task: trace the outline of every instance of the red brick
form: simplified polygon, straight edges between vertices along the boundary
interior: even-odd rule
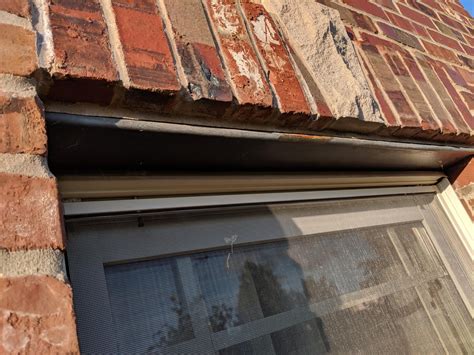
[[[382,6],[392,10],[398,12],[397,8],[396,7],[394,4],[393,0],[376,0],[375,2]]]
[[[371,45],[377,47],[381,46],[387,48],[389,48],[395,51],[400,52],[406,52],[406,50],[399,45],[381,38],[377,36],[367,33],[363,33],[361,34],[362,40],[363,42]]]
[[[453,29],[450,27],[439,21],[434,21],[439,30],[444,34],[451,37],[456,39],[464,43],[466,43],[466,41],[462,33],[457,30]]]
[[[395,14],[387,12],[387,15],[390,19],[393,24],[401,28],[410,32],[413,32],[414,30],[413,26],[410,21],[405,18]]]
[[[449,47],[451,48],[462,52],[462,48],[461,47],[457,41],[453,39],[443,35],[436,31],[431,31],[433,30],[428,29],[428,31],[432,39],[439,43]]]
[[[463,55],[458,55],[459,60],[463,63],[470,68],[474,70],[474,60],[473,58],[469,58]]]
[[[456,67],[452,66],[445,66],[444,68],[456,85],[462,86],[463,87],[467,89],[470,89],[469,85],[461,74],[457,69]]]
[[[441,13],[440,12],[439,16],[442,21],[446,24],[459,30],[463,32],[467,32],[466,29],[463,24]]]
[[[423,51],[425,51],[416,37],[404,31],[381,22],[378,22],[378,25],[386,36],[396,41],[417,49]]]
[[[439,129],[439,125],[434,118],[433,114],[418,88],[412,78],[409,72],[396,52],[387,52],[385,55],[386,60],[393,72],[398,79],[404,89],[406,94],[412,103],[422,120],[421,125],[425,130],[431,130],[435,131]]]
[[[398,5],[400,10],[403,15],[419,23],[431,28],[436,29],[435,25],[429,17],[417,11],[403,5],[399,4]]]
[[[419,64],[423,70],[426,76],[430,82],[449,113],[449,117],[460,132],[469,133],[470,129],[456,108],[449,94],[443,84],[438,77],[434,71],[432,66],[425,59],[418,55],[417,60]]]
[[[474,110],[474,94],[471,92],[467,92],[461,91],[461,94],[464,98],[467,105],[470,110]]]
[[[437,19],[438,17],[435,11],[429,7],[426,6],[419,1],[421,0],[407,0],[408,3],[414,8],[418,10],[424,14],[432,18]]]
[[[277,96],[279,107],[282,112],[311,113],[310,109],[296,74],[285,46],[283,38],[279,35],[277,27],[262,5],[248,2],[242,2],[242,8],[249,22],[249,26],[253,34],[255,42],[268,71],[267,74]]]
[[[64,245],[62,224],[59,197],[55,179],[51,178],[28,177],[12,174],[0,173],[0,247],[12,250],[20,249],[43,248],[49,247],[63,249]]]
[[[462,44],[462,46],[464,50],[469,56],[474,57],[474,47],[469,46],[464,44]]]
[[[367,16],[361,13],[358,13],[350,9],[332,1],[333,0],[316,0],[322,4],[335,9],[338,11],[343,21],[355,27],[359,27],[372,32],[377,32],[377,29],[371,19]]]
[[[138,9],[127,6],[122,6],[120,1],[113,0],[112,2],[127,69],[130,80],[130,85],[135,88],[169,92],[177,92],[180,88],[170,47],[164,31],[162,19],[156,7],[146,13],[142,8],[138,7]],[[141,4],[136,1],[132,4]]]
[[[72,299],[71,288],[63,282],[49,276],[26,276],[23,277],[0,278],[0,332],[3,336],[0,345],[0,353],[9,354],[54,354],[79,353]]]
[[[440,46],[434,44],[424,40],[422,40],[422,42],[426,50],[431,54],[435,56],[451,62],[458,63],[459,61],[456,55],[453,51]]]
[[[43,110],[38,100],[33,97],[23,98],[12,97],[10,94],[0,92],[0,153],[15,153],[46,154],[46,140],[45,122],[43,114]]]
[[[376,98],[382,112],[382,115],[388,126],[398,126],[399,124],[388,103],[379,86],[375,80],[374,76],[367,63],[365,59],[361,56],[362,63],[366,71],[366,74],[370,81]],[[357,48],[360,49],[359,45]]]
[[[467,123],[471,130],[474,130],[474,118],[464,103],[454,87],[451,83],[446,74],[440,65],[433,65],[433,66],[440,79],[446,88],[456,105],[458,109],[461,113],[466,123]]]
[[[416,34],[418,34],[418,35],[426,38],[430,38],[430,37],[427,31],[423,26],[416,23],[412,23],[412,25],[414,29]]]
[[[474,183],[474,157],[470,157],[453,166],[448,169],[448,175],[449,179],[456,189],[459,189]]]
[[[50,0],[50,20],[53,36],[55,57],[54,66],[52,70],[54,76],[59,78],[68,77],[97,80],[114,81],[118,80],[117,72],[112,62],[106,26],[98,0],[73,1],[69,0]]]
[[[388,21],[389,20],[385,13],[385,11],[380,7],[366,0],[343,0],[344,3],[355,8],[370,14]]]
[[[422,0],[420,1],[434,9],[441,11],[443,11],[443,8],[438,4],[437,0]]]
[[[414,59],[411,55],[407,54],[402,56],[405,63],[410,73],[424,94],[431,106],[435,115],[437,116],[438,120],[441,124],[441,132],[451,134],[457,132],[457,129],[449,119],[449,114],[428,82],[425,78],[419,67]]]
[[[463,36],[466,38],[468,43],[472,46],[474,47],[474,37],[472,37],[467,35]]]
[[[230,79],[234,90],[234,94],[239,104],[249,104],[267,107],[271,107],[272,103],[272,95],[267,80],[254,51],[243,21],[239,14],[235,0],[204,0],[212,25],[216,28],[214,32],[220,44],[221,54],[223,56]]]
[[[379,80],[384,90],[398,113],[400,121],[402,127],[422,127],[417,117],[411,108],[398,83],[390,68],[380,54],[376,47],[365,44],[362,47],[370,63],[376,78]]]
[[[226,80],[224,70],[221,62],[202,6],[200,2],[193,0],[165,0],[164,2],[172,27],[177,48],[187,81],[187,88],[192,98],[195,100],[203,98],[226,102],[232,101],[232,92],[230,87]]]
[[[30,76],[37,68],[36,41],[36,36],[35,32],[26,29],[18,26],[7,24],[0,24],[0,33],[3,33],[0,37],[0,73],[4,73],[22,76]]]
[[[30,8],[29,1],[27,0],[1,0],[0,3],[0,10],[4,11],[23,17],[27,18],[30,17]]]

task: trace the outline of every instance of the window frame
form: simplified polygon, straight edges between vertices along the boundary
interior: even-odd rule
[[[446,186],[446,179],[437,185],[373,188],[344,189],[336,190],[279,192],[249,194],[215,195],[129,199],[102,201],[65,202],[64,206],[67,219],[79,222],[89,220],[92,224],[98,220],[104,220],[104,215],[111,215],[113,224],[113,214],[125,213],[134,216],[149,212],[153,213],[170,210],[203,209],[212,209],[227,206],[256,206],[270,204],[382,196],[411,195],[430,193],[435,195],[435,202],[441,210],[446,212],[446,201],[453,198]],[[472,317],[474,318],[473,303],[469,296],[469,276],[465,273],[469,265],[469,250],[464,248],[472,243],[469,233],[469,225],[460,210],[456,210],[455,220],[452,209],[444,217],[430,210],[423,210],[417,207],[410,208],[404,207],[402,213],[380,213],[376,216],[372,212],[360,212],[336,226],[332,222],[334,215],[318,216],[318,230],[312,230],[310,234],[326,233],[331,231],[407,222],[420,221],[432,237],[438,234],[438,238],[431,238]],[[150,243],[134,243],[130,241],[121,246],[106,239],[99,241],[108,247],[101,249],[91,247],[90,243],[98,243],[91,240],[75,245],[75,254],[87,254],[88,265],[80,267],[95,271],[81,281],[85,283],[72,287],[94,287],[95,306],[87,310],[87,318],[97,320],[95,329],[101,329],[101,342],[96,349],[101,352],[113,352],[117,350],[107,346],[114,343],[113,322],[108,296],[103,265],[146,258],[174,255],[223,246],[222,239],[217,245],[212,236],[206,240],[200,239],[196,245],[184,244],[178,240],[161,240]],[[207,347],[208,341],[201,344],[194,339],[167,349],[173,352],[195,349],[199,346]],[[229,343],[226,336],[218,335],[214,340],[228,346],[246,339],[240,336]],[[440,238],[440,233],[432,233],[431,228],[446,229],[446,223],[451,226],[446,238]],[[256,240],[239,239],[234,245],[250,243]],[[96,334],[92,329],[86,336],[94,338]],[[395,221],[391,217],[396,215],[403,216]],[[74,256],[69,255],[69,262],[74,262]],[[305,317],[302,313],[296,317],[300,320]],[[461,253],[460,262],[455,259]],[[137,239],[136,235],[127,238]],[[284,236],[289,239],[295,236]]]

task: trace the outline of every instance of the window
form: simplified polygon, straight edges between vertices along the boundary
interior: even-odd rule
[[[435,189],[431,187],[403,196],[377,196],[384,192],[368,193],[372,197],[361,197],[360,193],[340,194],[339,199],[316,201],[295,201],[249,204],[166,210],[160,212],[72,219],[68,222],[68,259],[75,300],[81,350],[86,353],[173,353],[260,354],[289,354],[366,352],[371,353],[469,353],[474,351],[472,307],[473,281],[452,227],[436,198]],[[240,200],[237,194],[224,198]]]

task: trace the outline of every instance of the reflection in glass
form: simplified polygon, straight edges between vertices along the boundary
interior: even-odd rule
[[[228,249],[197,253],[192,255],[106,267],[105,271],[113,316],[121,346],[120,352],[145,352],[178,351],[176,346],[185,346],[182,351],[192,351],[194,342],[201,337],[207,338],[208,350],[220,354],[291,354],[348,353],[466,353],[473,352],[473,322],[421,224],[412,224],[346,231],[321,235],[306,236],[264,244],[235,247],[228,261]],[[176,266],[188,264],[188,269]]]

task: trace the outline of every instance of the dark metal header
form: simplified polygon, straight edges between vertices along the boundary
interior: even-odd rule
[[[47,124],[49,148],[49,163],[53,172],[95,172],[148,170],[156,171],[326,171],[437,170],[441,170],[469,156],[474,154],[474,147],[411,143],[351,138],[252,131],[135,120],[52,113],[47,113]]]

